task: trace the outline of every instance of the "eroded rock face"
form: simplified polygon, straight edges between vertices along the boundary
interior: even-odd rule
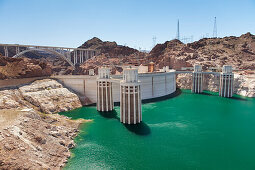
[[[32,104],[40,108],[42,112],[47,113],[56,113],[70,110],[74,108],[77,108],[82,106],[80,101],[77,95],[71,92],[55,80],[45,79],[47,80],[38,80],[29,85],[20,87],[19,90],[22,96],[28,101]]]
[[[234,81],[235,89],[235,93],[243,96],[251,97],[255,97],[255,79],[254,75],[252,76],[236,75],[235,76],[235,83]]]
[[[29,52],[24,54],[31,58],[22,57],[24,58],[16,58],[6,57],[0,56],[0,79],[10,79],[19,78],[38,77],[42,77],[54,75],[63,75],[72,74],[72,73],[74,69],[69,65],[70,64],[61,58],[62,57],[48,55],[44,56],[44,55],[39,58],[36,53]]]
[[[24,103],[23,101],[22,103],[22,98],[18,90],[16,89],[14,90],[6,90],[0,91],[0,109],[8,109],[21,107]]]
[[[75,121],[63,116],[56,114],[46,114],[39,112],[41,111],[47,113],[54,113],[67,110],[74,109],[81,106],[78,96],[64,88],[61,84],[54,80],[47,79],[36,81],[29,85],[23,86],[18,89],[6,90],[0,91],[0,169],[59,169],[63,167],[70,155],[69,149],[75,146],[73,139],[78,134],[78,126],[85,120],[79,120]]]
[[[2,128],[0,124],[0,169],[59,169],[64,166],[70,156],[69,149],[75,146],[73,139],[77,134],[78,130],[77,129],[79,125],[83,121],[73,121],[59,115],[44,115],[39,113],[34,110],[24,112],[19,110],[12,110],[1,110],[0,114],[18,114],[13,119],[11,123],[6,125]]]
[[[94,69],[96,75],[97,73],[98,75],[98,68],[102,67],[102,66],[106,65],[111,68],[111,74],[120,74],[121,71],[122,73],[122,68],[117,66],[122,62],[122,59],[116,58],[112,58],[105,56],[107,55],[101,54],[103,55],[95,56],[88,60],[77,68],[76,67],[75,74],[79,74],[88,75],[90,69]]]
[[[52,69],[50,65],[47,62],[43,61],[35,60],[37,59],[20,58],[0,57],[0,79],[7,79],[18,78],[37,77],[50,76],[52,73]]]
[[[178,74],[176,77],[176,83],[178,88],[185,89],[191,89],[192,85],[192,79],[191,74]]]
[[[4,90],[0,91],[0,109],[5,109],[25,107],[30,107],[32,105],[40,109],[42,112],[51,114],[70,110],[77,108],[82,107],[81,103],[78,96],[62,86],[62,85],[55,80],[49,79],[42,80],[38,80],[28,85],[21,86],[17,89]]]

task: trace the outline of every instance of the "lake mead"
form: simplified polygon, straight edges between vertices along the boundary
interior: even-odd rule
[[[64,169],[208,169],[255,169],[255,99],[251,98],[247,98],[235,95],[234,98],[223,98],[218,96],[218,93],[207,92],[203,94],[194,94],[187,90],[182,90],[181,94],[175,97],[164,100],[143,104],[142,109],[143,123],[138,125],[124,125],[119,122],[119,107],[115,105],[115,112],[103,113],[98,112],[94,106],[80,108],[64,113],[60,113],[75,119],[81,118],[88,119],[94,120],[81,126],[80,133],[75,139],[76,147],[71,150],[72,156]]]

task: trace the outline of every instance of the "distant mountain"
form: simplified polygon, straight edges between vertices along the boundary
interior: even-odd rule
[[[99,55],[101,54],[105,54],[111,57],[117,57],[121,55],[122,56],[128,56],[135,53],[139,53],[139,51],[135,49],[131,48],[127,46],[118,45],[116,42],[103,41],[96,37],[90,39],[80,46],[79,47],[79,48],[83,48],[88,49],[88,48],[97,50],[99,51]]]

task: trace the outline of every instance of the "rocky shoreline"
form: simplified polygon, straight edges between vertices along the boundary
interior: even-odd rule
[[[234,74],[234,94],[236,94],[247,97],[255,97],[255,75],[246,75]],[[203,85],[203,89],[208,91],[217,92],[219,87],[220,81],[219,77],[214,75],[206,75],[204,76]],[[191,89],[192,82],[191,75],[192,74],[179,74],[177,77],[176,82],[178,87],[184,89]]]
[[[81,107],[81,103],[77,95],[64,88],[61,84],[54,80],[47,79],[45,80],[38,80],[30,84],[13,89],[5,90],[0,91],[0,169],[59,169],[63,167],[70,155],[69,149],[74,147],[74,138],[77,134],[79,125],[86,120],[71,120],[68,118],[54,113],[70,110]]]

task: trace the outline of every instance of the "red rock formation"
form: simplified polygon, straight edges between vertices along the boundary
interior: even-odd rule
[[[20,78],[33,77],[50,76],[52,73],[52,69],[50,65],[46,62],[38,60],[25,58],[14,58],[4,57],[0,57],[0,79]]]
[[[87,41],[82,45],[78,48],[82,48],[89,49],[87,48],[94,49],[95,49],[99,51],[99,54],[105,54],[110,56],[111,57],[119,57],[120,55],[123,56],[128,56],[135,53],[138,53],[139,51],[135,49],[125,46],[119,45],[118,46],[116,42],[103,41],[98,38],[95,37]]]

